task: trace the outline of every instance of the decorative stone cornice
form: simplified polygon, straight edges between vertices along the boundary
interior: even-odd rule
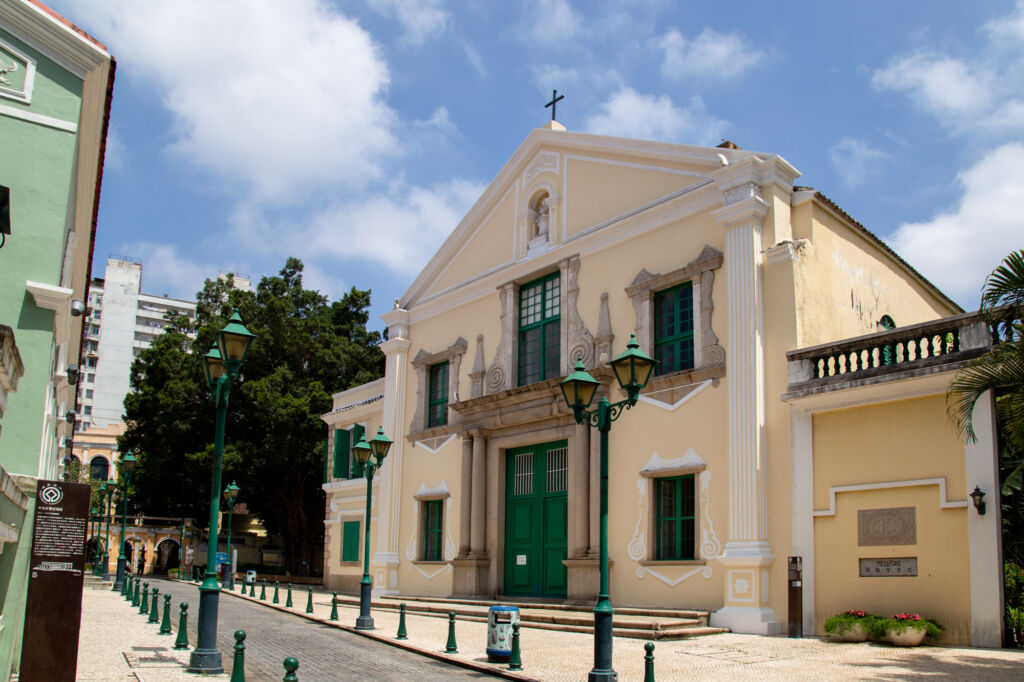
[[[60,305],[70,299],[74,292],[69,288],[27,280],[25,284],[27,290],[33,297],[35,303],[38,307],[56,311]]]

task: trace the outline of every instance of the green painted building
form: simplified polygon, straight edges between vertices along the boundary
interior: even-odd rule
[[[65,456],[71,452],[77,389],[75,382],[81,343],[83,315],[91,264],[115,64],[105,47],[37,0],[3,0],[0,4],[0,278],[0,606],[0,677],[17,670],[20,652],[37,480],[60,477]]]

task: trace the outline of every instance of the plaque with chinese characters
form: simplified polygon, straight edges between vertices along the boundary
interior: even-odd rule
[[[918,575],[918,557],[905,557],[903,558],[863,558],[859,559],[859,576],[864,577],[888,577],[892,576],[911,577]]]
[[[858,510],[858,546],[901,545],[916,544],[916,507],[904,507],[900,508],[890,508]]]

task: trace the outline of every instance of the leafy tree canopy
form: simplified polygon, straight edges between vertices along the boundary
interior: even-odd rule
[[[206,281],[198,295],[195,320],[181,315],[170,315],[167,333],[158,336],[133,364],[131,375],[132,392],[124,399],[128,428],[118,443],[122,451],[131,449],[139,460],[132,482],[134,506],[152,515],[188,516],[205,526],[209,515],[215,408],[198,358],[215,344],[215,336],[237,307],[247,327],[257,335],[242,366],[239,380],[232,386],[226,424],[223,485],[235,480],[241,489],[238,500],[262,521],[269,533],[282,536],[289,569],[296,574],[312,563],[313,553],[323,536],[324,425],[319,416],[331,409],[331,393],[374,380],[383,375],[384,359],[378,348],[380,333],[366,330],[370,292],[352,288],[340,301],[330,302],[320,292],[303,288],[301,260],[289,258],[277,276],[262,278],[255,291],[233,289],[231,278]]]

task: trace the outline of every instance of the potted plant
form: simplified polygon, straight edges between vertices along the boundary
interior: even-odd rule
[[[862,610],[850,610],[844,613],[827,618],[824,625],[826,632],[837,635],[845,641],[858,642],[864,642],[872,630],[873,622],[879,617]]]
[[[939,637],[944,633],[944,628],[932,619],[922,618],[919,614],[902,612],[887,618],[876,618],[872,627],[872,634],[874,638],[899,646],[916,646],[922,643],[925,636]]]
[[[179,571],[180,570],[176,568],[172,568],[168,570],[168,578],[174,580],[178,578]]]

